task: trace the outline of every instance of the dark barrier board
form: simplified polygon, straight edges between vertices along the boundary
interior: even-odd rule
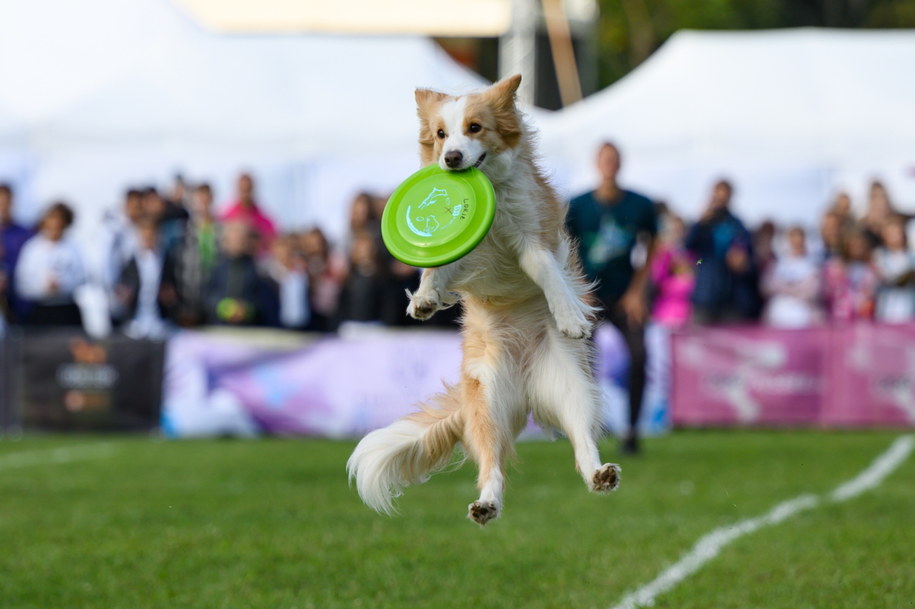
[[[25,430],[143,430],[158,427],[160,416],[164,351],[164,343],[160,341],[134,340],[123,337],[95,340],[79,335],[60,333],[22,334],[7,341],[11,355],[7,357],[6,376],[12,382],[4,384],[14,393],[10,402],[12,424],[20,424]]]

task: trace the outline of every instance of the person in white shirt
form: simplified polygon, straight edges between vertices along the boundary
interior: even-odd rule
[[[276,239],[272,245],[272,253],[273,257],[268,268],[270,276],[277,284],[279,299],[279,319],[282,326],[287,329],[304,330],[309,323],[311,317],[308,294],[308,279],[304,257],[296,250],[295,235],[285,235]]]
[[[874,261],[881,283],[877,293],[876,316],[878,320],[890,323],[898,323],[912,321],[915,317],[915,255],[909,250],[906,235],[906,222],[904,218],[894,215],[884,224],[881,234],[883,245],[875,251]]]
[[[72,208],[60,201],[49,208],[40,221],[38,233],[26,242],[22,249],[15,273],[14,287],[19,297],[32,305],[25,317],[26,326],[82,326],[82,316],[74,298],[76,290],[85,282],[85,272],[81,252],[66,234],[74,219]]]
[[[136,251],[122,269],[114,291],[119,306],[119,310],[123,311],[124,333],[131,338],[150,338],[157,339],[165,336],[167,328],[164,317],[164,312],[176,303],[174,291],[162,290],[163,257],[159,245],[159,237],[156,223],[153,219],[143,217],[136,222]]]
[[[793,227],[787,233],[788,251],[773,264],[763,278],[762,289],[768,300],[764,312],[764,319],[770,326],[794,328],[809,326],[822,320],[822,313],[819,308],[817,300],[820,292],[820,272],[817,264],[807,251],[805,231],[800,227]]]

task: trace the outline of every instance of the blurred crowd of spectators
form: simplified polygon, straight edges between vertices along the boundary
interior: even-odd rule
[[[254,177],[245,173],[238,177],[234,197],[216,212],[212,187],[203,182],[189,186],[179,177],[165,192],[152,187],[127,190],[119,210],[106,217],[104,233],[108,261],[101,277],[92,277],[78,247],[66,236],[75,214],[65,202],[51,204],[34,228],[19,226],[13,219],[14,191],[0,183],[0,333],[6,323],[35,327],[82,325],[76,297],[79,287],[91,281],[104,287],[112,324],[131,337],[162,337],[172,328],[206,325],[279,327],[305,331],[332,332],[348,321],[398,326],[415,323],[406,316],[407,292],[419,284],[419,271],[390,257],[381,243],[379,222],[386,198],[363,192],[352,201],[348,233],[342,243],[331,244],[319,226],[296,232],[281,232],[258,203]],[[896,210],[883,184],[874,181],[859,217],[847,193],[839,194],[825,212],[816,235],[799,226],[778,226],[769,221],[751,231],[730,209],[733,186],[725,179],[714,185],[705,213],[693,223],[675,215],[662,203],[656,204],[660,227],[657,250],[648,273],[652,320],[671,328],[690,324],[763,322],[784,328],[868,318],[893,323],[915,319],[915,259],[907,241],[907,224],[911,217]],[[451,310],[436,314],[431,324],[452,325],[457,314]]]
[[[206,183],[189,185],[179,176],[165,192],[153,187],[127,189],[119,209],[106,217],[100,238],[107,252],[103,270],[93,276],[81,251],[67,235],[75,213],[64,201],[51,204],[34,228],[21,226],[13,220],[14,191],[9,185],[0,183],[0,334],[5,323],[33,328],[83,325],[77,290],[90,282],[104,289],[112,325],[132,337],[164,337],[171,328],[209,325],[275,327],[302,331],[335,332],[346,321],[399,326],[415,323],[404,314],[408,303],[406,291],[418,287],[420,270],[403,264],[388,255],[380,240],[380,215],[387,199],[363,193],[352,202],[348,235],[343,243],[333,246],[319,226],[296,232],[281,232],[257,201],[255,180],[249,173],[238,176],[234,197],[217,211],[212,187]],[[453,325],[456,315],[446,312],[430,325]]]
[[[691,226],[659,204],[660,232],[659,247],[650,269],[654,320],[674,328],[689,323],[751,322],[761,320],[770,326],[794,328],[817,324],[867,320],[897,323],[915,319],[915,255],[908,242],[907,227],[912,217],[895,208],[883,183],[872,181],[862,215],[856,216],[850,195],[840,192],[823,213],[817,234],[810,234],[803,226],[779,226],[770,220],[751,230],[729,209],[734,187],[724,179],[714,185],[705,213]]]

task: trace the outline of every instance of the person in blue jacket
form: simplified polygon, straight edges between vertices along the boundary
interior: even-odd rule
[[[696,258],[695,286],[692,298],[694,322],[700,324],[738,323],[751,321],[758,318],[761,302],[758,284],[758,270],[755,265],[752,247],[752,236],[741,220],[729,210],[734,188],[729,181],[722,179],[715,183],[707,209],[698,222],[693,225],[686,238],[686,247]]]

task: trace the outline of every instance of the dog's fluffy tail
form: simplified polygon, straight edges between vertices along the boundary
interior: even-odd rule
[[[351,482],[355,478],[358,493],[367,505],[379,512],[390,514],[394,512],[392,500],[401,494],[404,487],[424,482],[432,474],[448,465],[455,446],[461,439],[463,424],[457,387],[448,387],[446,393],[437,395],[429,406],[424,406],[422,411],[407,416],[386,427],[371,432],[360,441],[347,463],[347,471]]]

